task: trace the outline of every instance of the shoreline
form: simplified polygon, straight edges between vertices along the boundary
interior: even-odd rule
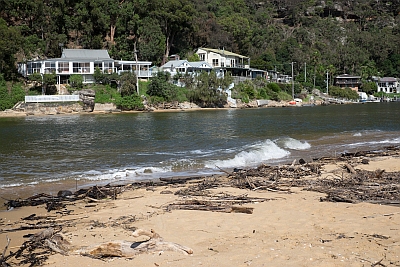
[[[10,239],[8,251],[17,251],[28,238],[24,236],[36,233],[50,226],[61,228],[61,232],[71,247],[67,256],[50,250],[45,261],[39,265],[54,266],[107,266],[116,267],[137,265],[142,266],[308,266],[368,266],[380,263],[386,266],[400,264],[398,252],[400,245],[400,205],[384,205],[374,202],[375,191],[389,192],[399,188],[400,170],[400,148],[389,148],[379,153],[365,151],[336,157],[327,157],[302,165],[297,163],[274,167],[264,165],[255,169],[241,170],[216,177],[192,177],[154,183],[134,183],[114,188],[119,194],[103,195],[113,188],[99,187],[96,195],[88,197],[89,190],[81,192],[83,198],[63,201],[64,207],[48,211],[45,204],[23,207],[0,213],[0,231],[1,249],[5,248],[6,238]],[[145,251],[129,258],[119,256],[100,259],[83,255],[76,249],[100,243],[121,240],[133,243],[147,242],[148,238],[137,237],[131,234],[136,229],[153,230],[168,242],[173,242],[193,249],[193,254],[186,255],[176,251],[162,250],[153,252]],[[350,194],[363,189],[370,190],[362,194],[360,200],[353,199]],[[328,199],[329,195],[335,192],[344,198]],[[278,169],[280,173],[279,179],[272,176]],[[327,194],[319,185],[326,185]],[[391,189],[386,191],[384,180]],[[357,190],[350,189],[354,182]],[[9,259],[15,263],[18,259]]]
[[[57,113],[52,112],[48,113],[35,113],[16,111],[9,109],[4,111],[0,111],[0,118],[23,117],[31,117],[48,116],[83,115],[111,114],[120,114],[143,113],[149,113],[153,112],[157,113],[166,112],[188,112],[197,111],[220,110],[227,110],[250,109],[268,108],[285,107],[298,107],[307,106],[311,105],[310,103],[305,103],[293,105],[289,104],[290,101],[271,101],[269,105],[258,106],[246,105],[239,107],[208,108],[194,107],[190,105],[179,108],[171,108],[165,109],[161,108],[148,110],[135,110],[127,111],[105,110],[96,110],[89,112],[82,111],[80,112],[73,112],[65,113],[67,112]],[[319,106],[323,103],[318,102],[312,104],[314,106]]]

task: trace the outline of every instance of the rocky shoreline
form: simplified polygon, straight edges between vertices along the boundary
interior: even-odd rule
[[[321,100],[308,103],[307,102],[294,104],[289,101],[271,101],[273,100],[264,101],[261,106],[257,101],[252,101],[248,103],[244,103],[238,102],[236,108],[228,105],[221,108],[203,108],[193,103],[188,102],[178,103],[164,103],[157,105],[145,105],[144,110],[122,111],[117,108],[115,104],[109,103],[104,104],[94,103],[94,98],[92,99],[88,99],[75,103],[66,102],[62,103],[24,103],[22,102],[18,104],[12,109],[8,109],[4,111],[0,111],[0,117],[16,117],[31,116],[54,115],[83,114],[123,113],[154,112],[166,112],[187,111],[191,111],[215,109],[235,109],[258,108],[287,107],[315,106],[320,105],[327,105],[327,103]]]

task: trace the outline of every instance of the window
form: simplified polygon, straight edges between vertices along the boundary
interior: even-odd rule
[[[107,73],[112,73],[113,71],[113,62],[104,62],[104,72]]]
[[[125,70],[132,70],[132,66],[130,65],[122,65],[122,69]]]
[[[96,62],[95,61],[94,66],[95,71],[98,67],[100,71],[103,71],[103,67],[102,62]]]
[[[206,54],[203,53],[199,54],[200,61],[205,61],[205,55]]]
[[[69,73],[69,62],[59,62],[58,65],[58,72],[61,73]]]
[[[213,66],[215,67],[219,66],[219,62],[218,59],[213,59],[212,62]]]
[[[73,62],[73,73],[89,73],[90,71],[90,63],[88,62],[81,62],[83,63],[77,62]]]
[[[40,73],[41,65],[41,63],[39,62],[28,62],[27,65],[27,74]]]
[[[56,71],[55,66],[55,62],[45,62],[45,66],[44,73],[47,74],[55,73]]]

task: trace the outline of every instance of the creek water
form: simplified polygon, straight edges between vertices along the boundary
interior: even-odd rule
[[[44,188],[56,190],[56,185],[67,184],[71,185],[116,184],[127,183],[138,180],[177,176],[198,176],[220,174],[222,169],[228,171],[237,168],[253,167],[263,164],[284,164],[303,157],[306,161],[323,156],[333,156],[345,152],[380,149],[384,146],[400,145],[400,102],[303,107],[187,111],[175,112],[69,115],[14,118],[0,118],[0,191],[17,194],[25,192],[28,187],[33,193]]]

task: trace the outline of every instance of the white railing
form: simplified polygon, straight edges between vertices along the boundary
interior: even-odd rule
[[[25,96],[25,102],[28,103],[48,102],[75,102],[80,100],[79,95],[42,95],[38,96]]]

